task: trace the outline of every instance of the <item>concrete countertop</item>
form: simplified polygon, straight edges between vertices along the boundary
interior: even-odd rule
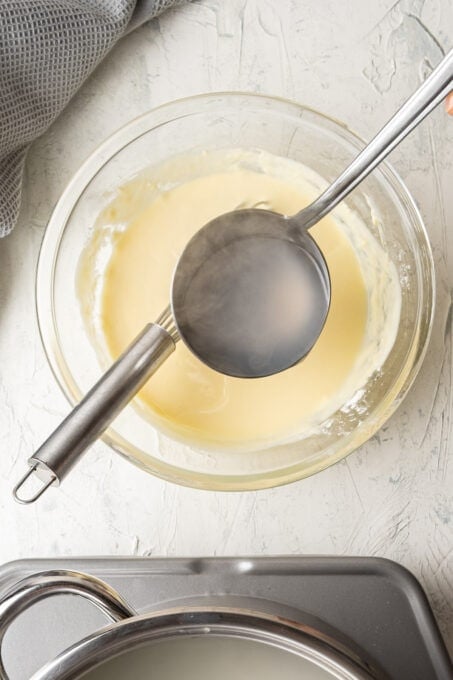
[[[254,493],[232,494],[201,492],[168,484],[142,472],[98,443],[59,490],[52,490],[33,507],[21,507],[12,500],[11,487],[25,469],[25,460],[69,410],[51,374],[38,335],[34,305],[34,277],[39,246],[50,212],[69,178],[99,141],[135,116],[160,103],[199,92],[238,89],[286,96],[339,118],[368,139],[415,88],[453,42],[453,6],[450,0],[349,0],[346,4],[325,0],[202,0],[174,9],[121,41],[49,131],[33,147],[28,158],[23,208],[17,229],[0,246],[0,562],[26,557],[77,555],[178,555],[303,554],[378,555],[396,560],[411,569],[425,587],[451,653],[453,649],[453,517],[451,292],[453,268],[453,123],[440,108],[393,153],[390,161],[411,190],[426,222],[436,263],[438,289],[435,326],[427,357],[409,396],[383,430],[343,462],[310,479],[281,488]]]

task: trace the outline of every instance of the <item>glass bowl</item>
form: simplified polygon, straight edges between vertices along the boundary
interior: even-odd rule
[[[45,233],[37,270],[37,308],[40,331],[49,362],[57,380],[71,404],[75,404],[100,376],[102,371],[98,356],[85,329],[76,288],[76,276],[79,257],[89,238],[96,218],[111,199],[112,191],[150,165],[156,165],[179,153],[222,148],[257,148],[301,162],[328,182],[336,178],[365,143],[341,123],[298,104],[278,98],[242,93],[218,93],[200,95],[166,104],[134,120],[105,141],[80,168],[60,198]],[[297,441],[252,451],[224,450],[208,451],[176,441],[158,430],[132,405],[127,406],[103,437],[104,441],[129,460],[152,474],[176,483],[212,490],[248,490],[271,487],[297,480],[322,470],[343,458],[370,438],[397,408],[415,378],[425,354],[433,318],[434,272],[431,250],[420,214],[403,183],[385,162],[346,199],[347,206],[361,218],[385,250],[397,269],[402,291],[401,316],[393,348],[379,371],[375,371],[352,401],[336,411],[317,431]]]

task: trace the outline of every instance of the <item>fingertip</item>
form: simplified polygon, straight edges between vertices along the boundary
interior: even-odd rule
[[[446,110],[449,115],[453,115],[453,92],[449,94],[446,99]]]

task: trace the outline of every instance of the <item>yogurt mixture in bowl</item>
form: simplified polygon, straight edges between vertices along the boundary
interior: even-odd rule
[[[353,398],[384,362],[394,344],[400,318],[401,290],[396,268],[380,244],[353,211],[343,204],[311,230],[327,261],[332,285],[331,304],[325,328],[310,354],[297,365],[277,375],[253,380],[234,378],[219,374],[201,363],[180,341],[175,352],[141,390],[135,402],[142,416],[172,438],[206,450],[256,451],[305,438]],[[168,303],[173,270],[186,243],[197,230],[219,214],[240,208],[260,207],[291,216],[319,195],[323,182],[313,171],[297,162],[259,150],[226,149],[183,154],[142,172],[114,192],[107,206],[98,217],[90,239],[81,256],[78,271],[78,294],[87,329],[105,368],[117,357],[149,321],[157,318]]]

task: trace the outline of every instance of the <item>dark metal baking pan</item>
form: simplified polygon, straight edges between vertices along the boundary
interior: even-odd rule
[[[406,570],[394,562],[377,558],[299,557],[277,557],[221,558],[79,558],[26,560],[9,563],[0,568],[0,597],[10,587],[26,576],[51,569],[71,569],[89,573],[105,580],[116,589],[140,612],[157,610],[168,606],[209,598],[210,602],[237,602],[237,598],[252,598],[262,612],[290,612],[293,617],[304,614],[314,617],[330,631],[335,630],[363,650],[393,680],[453,680],[452,666],[427,599],[418,581]],[[66,647],[105,624],[105,619],[84,602],[63,596],[41,602],[15,622],[5,639],[4,658],[12,680],[27,680],[35,670]]]

